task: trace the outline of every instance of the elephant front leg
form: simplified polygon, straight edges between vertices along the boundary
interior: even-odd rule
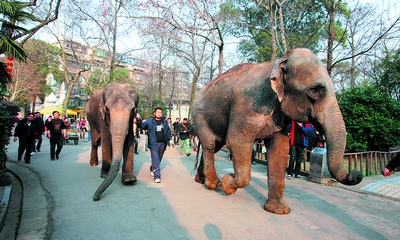
[[[111,135],[109,134],[106,135],[108,136],[103,136],[101,145],[102,147],[102,163],[101,174],[101,178],[105,178],[107,176],[111,166],[112,158],[112,152]]]
[[[268,171],[268,198],[264,206],[265,210],[273,213],[280,214],[286,214],[290,213],[290,209],[289,205],[285,201],[283,195],[285,184],[285,172],[288,159],[289,147],[287,136],[283,134],[279,133],[271,140],[271,145],[269,150],[267,154],[268,164],[267,173]]]
[[[128,135],[126,140],[125,141],[123,149],[123,156],[124,160],[123,162],[122,173],[121,182],[124,183],[132,183],[137,181],[137,179],[134,173],[133,165],[134,161],[134,153],[133,155],[134,150],[134,146],[133,135],[132,138]]]
[[[233,157],[234,171],[236,172],[233,174],[228,174],[223,177],[221,181],[222,190],[227,194],[232,194],[236,192],[237,188],[242,188],[249,184],[251,175],[251,157],[253,144],[252,140],[247,141],[242,139],[234,139],[232,144],[228,143]]]

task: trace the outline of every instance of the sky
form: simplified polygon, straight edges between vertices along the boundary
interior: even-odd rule
[[[392,22],[400,16],[400,1],[396,0],[348,0],[348,5],[352,6],[358,2],[363,3],[361,4],[369,3],[376,6],[378,13],[380,9],[386,9],[390,5],[390,17]],[[118,40],[117,47],[117,51],[121,52],[125,52],[140,47],[140,37],[133,31],[130,35]],[[237,43],[239,39],[229,39],[225,41],[225,58],[228,65],[235,65],[240,61],[237,56],[236,49]],[[48,42],[52,40],[48,39],[54,39],[53,42],[56,42],[53,36],[49,35],[45,30],[41,30],[35,38],[38,38]]]

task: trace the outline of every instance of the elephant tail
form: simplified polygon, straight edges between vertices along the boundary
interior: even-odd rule
[[[120,161],[114,160],[113,159],[109,172],[106,177],[102,183],[98,188],[93,197],[93,200],[96,201],[100,200],[100,197],[103,192],[109,187],[115,178],[119,170]]]
[[[194,163],[194,169],[195,171],[197,167],[199,160],[198,162],[201,147],[201,143],[199,139],[198,146],[198,147],[196,155],[196,159]]]

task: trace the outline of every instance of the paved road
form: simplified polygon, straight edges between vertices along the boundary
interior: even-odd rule
[[[349,187],[339,184],[335,186],[326,186],[299,179],[286,180],[285,198],[293,211],[287,215],[277,215],[266,212],[263,208],[267,196],[266,165],[256,164],[252,166],[251,184],[228,197],[220,190],[208,190],[194,181],[195,172],[193,168],[194,156],[181,156],[175,148],[168,148],[162,163],[162,183],[156,185],[149,173],[150,155],[142,149],[144,140],[140,140],[139,155],[135,155],[135,171],[139,181],[133,185],[122,185],[119,174],[112,185],[104,192],[100,201],[94,203],[92,196],[103,179],[100,178],[100,166],[94,167],[89,166],[89,156],[90,144],[81,141],[78,145],[66,145],[60,155],[60,160],[50,161],[47,140],[41,152],[33,156],[30,165],[15,161],[17,144],[11,143],[8,151],[9,161],[7,167],[12,171],[18,174],[23,182],[24,194],[22,219],[17,239],[174,239],[400,239],[399,217],[400,201],[394,198],[383,197],[375,193],[360,189],[381,180],[388,180],[380,176],[368,178],[360,185]],[[216,168],[220,176],[233,172],[232,164],[223,152],[217,155]],[[400,178],[398,172],[390,178]]]

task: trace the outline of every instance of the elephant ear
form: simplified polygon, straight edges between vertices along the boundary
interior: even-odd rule
[[[284,77],[285,63],[287,59],[288,58],[282,58],[282,59],[275,61],[273,68],[270,75],[271,86],[277,95],[279,102],[282,102],[284,95]]]

